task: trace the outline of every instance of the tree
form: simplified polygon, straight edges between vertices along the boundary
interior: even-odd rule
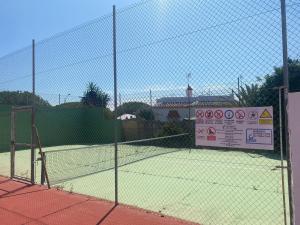
[[[148,108],[143,108],[145,109],[140,109],[138,112],[137,117],[148,121],[152,121],[155,120],[154,111],[153,113],[152,109]]]
[[[180,116],[177,110],[170,110],[167,116],[168,120],[171,121],[178,121],[180,118]]]
[[[122,115],[123,114],[132,114],[137,115],[138,111],[142,109],[149,108],[151,107],[147,104],[142,102],[126,102],[119,106],[118,105],[117,112],[118,116]]]
[[[266,75],[265,77],[265,81],[264,82],[260,88],[260,94],[261,98],[260,100],[262,104],[267,104],[275,106],[279,105],[278,104],[278,92],[277,88],[284,85],[283,76],[283,68],[281,67],[275,67],[274,69],[274,73],[270,75]],[[289,91],[291,92],[300,91],[300,63],[299,59],[294,60],[289,58],[288,62],[289,82]]]
[[[273,106],[274,124],[275,149],[279,150],[280,141],[279,136],[280,127],[279,120],[279,93],[278,88],[284,86],[283,71],[283,67],[274,67],[274,72],[265,76],[263,80],[261,85],[246,85],[237,97],[239,98],[242,105],[249,106]],[[289,91],[292,92],[300,91],[300,59],[288,59],[289,84]],[[283,105],[282,112],[282,121],[284,122],[285,114]],[[283,92],[281,95],[283,101]],[[282,124],[284,130],[285,124]]]
[[[280,143],[279,134],[280,127],[279,120],[279,92],[277,88],[284,85],[283,72],[283,67],[274,67],[274,73],[266,76],[264,82],[260,88],[260,105],[269,105],[273,106],[274,116],[274,129],[275,145],[276,149],[280,149],[279,147]],[[292,92],[300,91],[300,63],[299,59],[288,59],[289,85],[289,91]],[[282,125],[284,131],[286,124],[284,123],[285,121],[284,105],[282,105],[282,118],[283,123]],[[285,138],[283,138],[283,146],[285,146]],[[281,98],[283,103],[283,93],[281,93]]]
[[[65,102],[67,103],[62,103],[62,104],[55,106],[58,108],[81,108],[85,106],[80,102]]]
[[[101,107],[106,108],[110,100],[110,99],[109,95],[102,91],[95,83],[91,82],[87,84],[87,90],[85,91],[81,100],[82,104],[89,106],[97,107]]]
[[[132,114],[138,116],[136,117],[142,119],[147,120],[154,120],[154,113],[150,105],[147,104],[142,102],[127,102],[121,105],[117,108],[117,112],[118,116],[125,114]]]
[[[45,100],[41,97],[37,95],[36,94],[33,98],[33,94],[31,92],[25,91],[4,91],[0,92],[0,104],[9,105],[19,106],[23,106],[32,105],[34,99],[35,106],[42,106],[49,107],[51,106],[48,101]]]
[[[161,130],[158,135],[160,137],[172,135],[182,134],[183,132],[183,130],[181,126],[180,125],[173,122],[168,122],[164,124]]]
[[[241,87],[240,93],[236,95],[240,101],[241,105],[248,106],[260,106],[271,105],[278,108],[278,88],[284,85],[283,78],[283,67],[274,67],[274,73],[266,75],[262,81],[262,85],[254,84],[249,85],[245,85],[245,87]],[[298,59],[292,60],[294,59],[288,59],[289,83],[289,91],[291,92],[300,91],[300,60]]]
[[[241,89],[239,93],[238,92],[237,97],[239,100],[240,105],[245,106],[256,106],[258,101],[260,92],[260,88],[258,84],[254,84],[248,85],[246,83],[245,87],[241,87]]]

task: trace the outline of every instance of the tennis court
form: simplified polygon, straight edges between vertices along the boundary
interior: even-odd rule
[[[158,144],[150,144],[147,140],[147,145],[135,143],[127,143],[119,145],[119,202],[156,212],[165,215],[171,216],[205,225],[229,224],[240,225],[252,225],[265,224],[276,225],[282,224],[283,218],[282,191],[280,170],[275,168],[281,163],[273,154],[256,154],[234,151],[223,151],[181,148],[173,148],[172,146],[162,147]],[[114,145],[108,145],[92,146],[76,145],[74,146],[63,146],[44,148],[46,152],[48,173],[53,186],[63,190],[113,201],[115,196],[114,189],[114,180],[113,159]],[[25,169],[30,161],[30,150],[17,151],[16,158],[16,172],[26,174],[26,170],[22,170],[22,165]],[[3,168],[9,168],[9,153],[1,153],[0,157],[1,173]],[[40,161],[37,165],[37,182],[39,182]],[[96,150],[102,154],[95,154]]]

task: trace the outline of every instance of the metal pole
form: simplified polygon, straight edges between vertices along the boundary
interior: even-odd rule
[[[16,148],[15,150],[16,134],[16,129],[15,125],[16,117],[14,110],[15,109],[12,109],[11,118],[11,172],[10,170],[11,174],[11,178],[13,178],[15,175],[15,152]]]
[[[116,8],[114,4],[113,6],[113,61],[114,85],[114,139],[115,155],[114,153],[115,159],[115,205],[118,205],[118,142],[118,133],[117,114],[117,67],[116,48]]]
[[[238,77],[238,94],[240,94],[240,77]]]
[[[150,88],[149,97],[150,102],[151,114],[152,112],[154,117],[153,106],[152,95],[152,91]],[[154,125],[153,120],[156,119],[151,117],[151,137],[154,137]]]
[[[238,100],[240,106],[240,77],[238,77]]]
[[[149,95],[150,99],[150,103],[151,109],[153,105],[152,98],[152,90],[150,88],[150,94],[149,92],[150,96]]]
[[[287,225],[286,206],[285,190],[285,186],[284,165],[283,147],[283,143],[282,120],[282,103],[281,96],[282,98],[281,91],[281,90],[285,88],[283,87],[279,87],[278,91],[279,103],[279,122],[280,140],[280,145],[281,163],[281,169],[282,187],[282,191],[283,205],[284,221],[284,225]]]
[[[70,93],[65,97],[64,102],[65,103],[66,103],[68,98],[71,94]]]
[[[188,127],[190,136],[190,140],[192,135],[191,120],[191,103],[189,89],[188,92]],[[190,146],[189,153],[191,153],[191,143],[189,144]],[[188,84],[188,88],[190,87]]]
[[[191,105],[190,100],[190,85],[189,85],[191,74],[190,72],[187,76],[188,84],[187,90],[188,100],[188,115],[189,121],[190,123],[191,116],[191,112],[190,103]]]
[[[35,182],[35,40],[32,40],[32,99],[33,97],[32,101],[31,126],[32,130],[31,128],[31,183],[34,184]]]
[[[188,99],[188,120],[189,138],[190,142],[192,139],[192,135],[191,120],[191,101],[190,97],[191,99],[190,86],[190,81],[191,73],[189,73],[187,77],[188,79],[188,85],[187,89]],[[189,143],[190,148],[189,149],[189,153],[191,153],[192,149],[191,143]]]
[[[191,106],[190,97],[188,94],[188,119],[190,122],[191,118]]]
[[[285,143],[287,160],[288,176],[289,201],[290,217],[290,225],[294,225],[294,214],[293,201],[292,182],[291,157],[291,153],[289,147],[288,114],[287,108],[288,104],[289,81],[288,64],[288,55],[287,34],[286,12],[286,5],[285,0],[281,0],[281,15],[282,35],[282,39],[283,61],[283,66],[284,94],[284,102],[285,124],[285,128],[284,132],[285,138]]]

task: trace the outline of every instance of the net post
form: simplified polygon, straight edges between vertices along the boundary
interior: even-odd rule
[[[34,148],[35,142],[35,41],[33,38],[32,43],[32,103],[31,122],[31,183],[34,184],[35,182],[35,146]]]
[[[41,157],[42,165],[41,165],[43,169],[42,168],[42,172],[41,176],[43,176],[42,179],[46,180],[48,188],[49,189],[51,188],[49,179],[46,167],[46,156],[45,152],[42,151],[41,143],[40,140],[37,127],[35,126],[34,125],[35,136],[38,148],[39,148],[39,153]]]
[[[118,142],[118,133],[117,114],[117,67],[116,48],[116,8],[114,4],[113,6],[113,65],[114,85],[114,145],[115,171],[115,205],[118,205]]]
[[[41,168],[41,185],[44,185],[45,183],[45,169],[43,169],[47,166],[45,164],[46,162],[46,156],[44,152],[41,152],[41,165],[42,163]],[[44,161],[43,159],[44,157]]]
[[[288,63],[288,54],[287,33],[286,11],[286,1],[284,0],[280,0],[281,6],[281,17],[282,39],[282,47],[283,67],[283,72],[284,94],[284,104],[285,126],[284,133],[285,141],[285,145],[287,160],[288,183],[289,199],[290,220],[290,224],[293,225],[294,223],[294,211],[293,202],[292,181],[291,159],[291,153],[289,147],[289,138],[288,117],[288,113],[287,109],[288,105],[289,80]]]

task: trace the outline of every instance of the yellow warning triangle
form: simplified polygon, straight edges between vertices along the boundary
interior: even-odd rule
[[[262,113],[260,117],[261,118],[272,118],[272,116],[268,110],[266,108]]]

